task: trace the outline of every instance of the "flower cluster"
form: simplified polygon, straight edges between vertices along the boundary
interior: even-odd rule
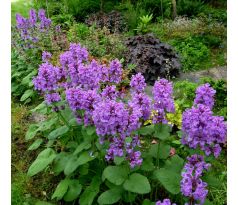
[[[188,162],[186,163],[184,167],[184,171],[182,174],[181,187],[181,191],[184,196],[188,197],[192,200],[200,201],[200,204],[203,204],[206,198],[208,191],[206,188],[207,187],[207,183],[206,183],[201,180],[201,176],[203,175],[203,171],[208,169],[210,166],[210,164],[204,162],[204,160],[202,156],[198,155],[195,154],[190,157],[187,158]]]
[[[128,104],[135,109],[141,112],[141,115],[144,120],[148,120],[150,116],[151,112],[151,99],[146,94],[142,93],[137,93],[132,95],[132,99],[130,100]]]
[[[142,74],[140,73],[137,74],[132,76],[130,83],[130,86],[134,92],[139,93],[143,92],[146,86],[145,80]]]
[[[170,199],[164,199],[163,202],[159,201],[156,202],[156,205],[177,205],[175,203],[171,203]]]
[[[213,99],[215,92],[212,88],[210,88],[208,84],[203,85],[205,86],[200,86],[197,90],[197,95],[194,102],[196,104],[190,109],[185,110],[182,117],[182,130],[183,132],[182,143],[187,145],[191,148],[195,149],[199,147],[204,151],[207,156],[213,153],[215,157],[218,157],[221,151],[221,147],[220,144],[225,144],[226,140],[227,127],[223,117],[217,116],[213,116],[213,113],[211,109],[214,104],[214,99]]]
[[[196,105],[201,104],[208,106],[211,110],[213,108],[214,102],[214,96],[216,92],[211,86],[210,88],[210,84],[206,83],[206,84],[199,86],[196,91],[196,97],[194,101],[195,106]]]
[[[56,67],[49,63],[44,63],[39,66],[38,75],[38,76],[33,79],[33,83],[35,87],[36,90],[43,91],[43,92],[56,90],[58,87],[58,82],[61,78],[60,69],[57,67]]]
[[[128,124],[129,114],[124,105],[122,102],[117,102],[113,100],[109,100],[107,101],[103,101],[99,103],[95,106],[95,110],[93,112],[93,120],[96,127],[96,131],[98,135],[102,136],[109,135],[117,135],[118,133],[123,134],[127,131],[126,130]]]
[[[125,138],[122,134],[121,136],[112,138],[109,149],[107,151],[106,157],[105,157],[107,161],[113,161],[116,156],[120,157],[125,156],[125,158],[129,161],[131,169],[132,168],[134,168],[136,166],[140,166],[142,163],[141,152],[139,151],[135,151],[136,146],[140,146],[140,142],[138,136],[134,136],[132,140],[132,142],[128,143],[125,142]]]
[[[154,116],[153,121],[155,123],[167,123],[166,116],[166,112],[173,112],[175,111],[175,107],[173,97],[173,92],[172,83],[165,79],[160,79],[160,80],[155,82],[152,92],[154,97],[154,102],[153,109],[157,111],[157,115]]]

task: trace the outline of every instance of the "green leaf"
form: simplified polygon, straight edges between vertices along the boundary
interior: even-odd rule
[[[37,134],[38,130],[38,125],[36,124],[31,124],[28,129],[25,137],[26,140],[30,140],[33,139],[36,134]]]
[[[54,205],[54,204],[44,201],[37,201],[35,205]]]
[[[59,184],[58,184],[54,193],[53,194],[52,199],[56,198],[58,200],[62,199],[66,192],[67,192],[69,184],[69,179],[63,179],[65,180],[61,180]]]
[[[163,140],[164,140],[170,136],[170,132],[171,128],[169,125],[163,124],[156,124],[155,127],[155,135],[154,135],[155,137],[160,139]]]
[[[133,173],[125,182],[123,185],[124,189],[128,191],[140,194],[145,194],[150,192],[151,190],[151,188],[148,179],[144,176],[140,174],[136,173]]]
[[[67,175],[68,175],[74,172],[77,168],[79,166],[77,162],[78,157],[74,155],[72,155],[69,159],[67,163],[66,164],[64,171],[64,174]]]
[[[149,150],[148,155],[153,156],[151,157],[157,158],[158,156],[158,148],[159,144],[155,144],[151,145],[151,146]]]
[[[217,188],[221,187],[222,183],[221,182],[218,178],[215,177],[210,174],[206,174],[202,177],[203,181],[207,182],[207,183],[209,187],[213,187]]]
[[[158,155],[160,159],[164,159],[168,158],[168,157],[170,153],[170,146],[169,145],[162,142],[159,144],[159,146]]]
[[[117,184],[115,185],[120,185],[127,179],[129,172],[128,168],[125,166],[109,166],[105,168],[103,172],[103,176],[107,179],[112,183]]]
[[[68,190],[66,194],[64,196],[64,201],[69,202],[74,200],[78,198],[79,194],[80,194],[82,189],[82,185],[78,183],[80,182],[77,180],[70,180]]]
[[[44,101],[43,102],[33,109],[32,108],[31,112],[37,112],[43,114],[47,114],[47,107]]]
[[[178,194],[180,191],[180,185],[181,177],[180,173],[177,173],[172,170],[164,169],[166,168],[162,168],[160,169],[155,171],[154,174],[155,178],[158,179],[165,188],[168,191],[173,194]]]
[[[213,205],[213,203],[208,199],[206,199],[203,205]]]
[[[100,187],[101,181],[100,177],[96,176],[94,176],[91,183],[90,184],[85,190],[81,196],[79,200],[79,204],[82,205],[91,205],[93,203],[94,199],[97,195],[99,193],[99,189]]]
[[[90,161],[95,159],[96,158],[95,156],[91,156],[88,152],[89,151],[87,151],[83,152],[78,158],[76,155],[72,155],[67,164],[66,165],[65,169],[64,170],[65,175],[68,175],[74,172],[78,167],[79,166],[84,164]]]
[[[56,175],[57,175],[61,172],[64,171],[65,168],[68,162],[70,157],[68,156],[70,155],[65,152],[60,152],[56,157],[54,160],[53,166],[53,170]]]
[[[175,155],[169,159],[165,161],[165,165],[164,168],[168,170],[171,170],[178,173],[181,173],[182,170],[184,165],[184,160],[177,155]]]
[[[27,149],[29,150],[34,150],[38,148],[41,144],[43,141],[42,139],[39,139],[35,140],[33,144]]]
[[[153,159],[150,157],[146,157],[148,158],[144,159],[141,167],[141,170],[146,171],[152,171],[154,168],[155,167],[153,163]]]
[[[111,189],[104,192],[100,195],[98,199],[98,203],[101,205],[109,204],[113,204],[119,201],[121,197],[121,188],[116,188],[118,187]]]
[[[152,135],[154,132],[154,125],[150,125],[143,127],[138,130],[139,134],[144,135]]]
[[[123,157],[121,157],[115,156],[114,158],[114,162],[116,165],[120,165],[125,159],[124,155]]]
[[[93,126],[87,126],[86,129],[87,135],[92,136],[95,132],[96,134],[96,128]]]
[[[91,146],[92,145],[88,142],[84,142],[80,144],[76,149],[73,154],[76,155],[81,152],[81,151],[85,149],[85,150],[90,148]]]
[[[126,143],[131,143],[132,141],[132,137],[126,137],[125,140]]]
[[[63,135],[69,131],[69,128],[65,125],[63,126],[62,126],[56,129],[49,134],[48,139],[53,140],[51,139],[56,139],[58,137]]]
[[[32,164],[29,169],[27,174],[30,176],[33,176],[38,173],[44,169],[53,161],[56,156],[56,154],[54,150],[50,148],[48,148],[44,150],[40,153],[36,159]]]
[[[34,93],[35,92],[31,89],[28,90],[27,89],[21,97],[20,100],[21,102],[26,100],[27,98],[31,97]]]
[[[152,205],[152,203],[149,199],[145,199],[142,204],[143,205]]]

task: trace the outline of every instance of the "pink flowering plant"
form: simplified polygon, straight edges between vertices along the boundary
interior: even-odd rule
[[[208,193],[208,177],[203,178],[212,165],[205,161],[219,156],[222,146],[226,141],[226,124],[222,117],[213,116],[212,109],[215,91],[208,85],[203,85],[197,89],[196,98],[194,102],[194,106],[183,113],[182,136],[172,130],[172,126],[166,118],[166,114],[175,112],[172,83],[165,79],[160,79],[156,81],[152,90],[152,98],[145,91],[146,86],[145,79],[141,73],[131,76],[129,93],[126,94],[119,89],[122,81],[124,72],[120,61],[116,59],[107,64],[103,64],[94,60],[90,61],[87,49],[76,43],[71,43],[69,49],[60,55],[58,65],[50,63],[51,53],[43,52],[43,63],[39,66],[38,73],[33,79],[34,88],[44,97],[44,101],[33,110],[47,115],[46,121],[31,125],[26,135],[27,140],[35,140],[29,149],[34,150],[46,143],[36,159],[29,168],[28,175],[33,176],[40,172],[49,170],[55,175],[61,175],[61,180],[51,198],[68,202],[78,202],[82,205],[95,204],[135,203],[152,204],[162,204],[167,205],[172,204],[176,196],[180,198],[181,204],[204,204]],[[172,142],[181,139],[179,146],[187,156],[185,164],[184,155],[176,155],[176,148]],[[161,196],[158,187],[163,187],[166,193]]]

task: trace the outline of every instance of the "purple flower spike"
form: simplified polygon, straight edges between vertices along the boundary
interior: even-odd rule
[[[130,83],[130,85],[133,91],[137,93],[139,93],[143,92],[146,86],[145,80],[142,74],[140,73],[137,74],[132,76]]]
[[[204,162],[204,157],[196,154],[189,157],[187,158],[188,162],[186,163],[184,167],[184,171],[182,174],[181,187],[181,191],[183,195],[194,200],[200,201],[199,205],[200,204],[203,204],[205,200],[208,193],[208,190],[206,189],[207,185],[207,183],[203,182],[200,177],[203,175],[203,171],[208,169],[211,165],[207,163]]]
[[[211,109],[213,108],[214,102],[214,97],[216,92],[211,86],[210,88],[210,84],[206,83],[206,84],[199,86],[196,91],[196,99],[195,97],[194,103],[195,105],[202,104],[207,106]]]

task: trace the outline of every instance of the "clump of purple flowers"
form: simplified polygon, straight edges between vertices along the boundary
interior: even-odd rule
[[[199,86],[196,91],[196,97],[194,101],[194,105],[202,104],[207,106],[211,109],[213,108],[214,102],[214,97],[216,92],[212,87],[211,88],[209,83],[206,83],[206,84]]]
[[[27,47],[33,47],[33,44],[39,41],[39,34],[43,32],[45,36],[49,30],[51,26],[51,20],[45,16],[45,10],[41,9],[39,10],[38,15],[38,19],[37,16],[36,11],[33,9],[32,8],[29,12],[29,18],[25,18],[19,14],[16,14],[16,27],[20,35],[22,42],[24,42],[25,43]]]
[[[197,90],[197,94],[194,102],[195,104],[191,109],[187,109],[183,114],[182,121],[182,128],[183,134],[182,139],[182,143],[189,146],[191,148],[195,149],[199,147],[204,151],[206,155],[214,154],[215,158],[219,156],[221,151],[221,144],[225,144],[226,140],[227,127],[223,117],[217,116],[213,116],[213,113],[211,109],[214,104],[214,99],[213,99],[215,92],[212,88],[210,88],[208,84],[203,85],[205,86],[200,86]]]
[[[160,80],[155,82],[152,92],[154,97],[154,103],[153,107],[157,112],[158,113],[154,116],[153,121],[155,123],[167,123],[166,116],[166,112],[173,112],[175,111],[175,107],[173,97],[173,90],[172,83],[165,79],[160,79]]]
[[[171,203],[170,199],[164,199],[163,202],[159,201],[156,202],[156,205],[177,205],[175,203]]]
[[[204,170],[208,170],[209,166],[211,165],[205,162],[204,161],[204,157],[196,154],[189,157],[187,157],[188,162],[185,164],[183,174],[182,172],[181,189],[182,194],[190,199],[190,202],[199,201],[200,201],[200,204],[203,204],[206,198],[208,191],[206,188],[207,187],[207,183],[203,182],[201,178],[202,175]]]

